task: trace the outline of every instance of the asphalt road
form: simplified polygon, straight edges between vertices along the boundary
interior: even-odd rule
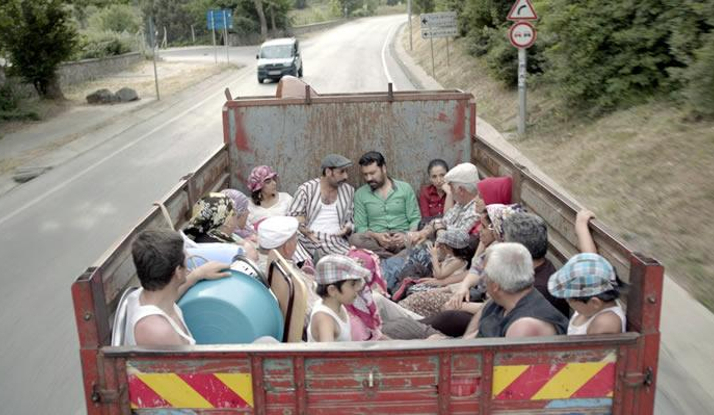
[[[276,83],[257,84],[254,60],[257,46],[229,48],[230,61],[247,65],[244,69],[211,80],[183,93],[182,99],[145,108],[96,133],[110,138],[103,144],[0,197],[0,282],[0,333],[4,334],[0,347],[0,414],[54,413],[61,414],[84,413],[84,408],[78,350],[70,292],[71,283],[146,212],[152,202],[162,197],[182,175],[194,168],[222,143],[221,108],[224,101],[223,90],[227,85],[234,96],[273,95]],[[662,328],[663,338],[656,414],[714,414],[710,375],[713,369],[714,317],[669,280],[666,286]],[[302,41],[305,80],[321,93],[386,90],[389,81],[399,90],[414,89],[389,53],[386,42],[405,18],[392,16],[351,22]],[[187,48],[161,53],[164,59],[213,61],[213,48]],[[226,61],[225,48],[217,53],[219,61]]]

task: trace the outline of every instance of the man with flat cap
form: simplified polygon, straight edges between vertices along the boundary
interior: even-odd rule
[[[346,254],[349,249],[348,238],[353,229],[353,207],[354,189],[348,182],[348,168],[352,165],[352,161],[341,155],[335,154],[329,154],[323,158],[321,165],[322,173],[320,177],[311,180],[300,185],[295,193],[293,202],[288,211],[288,215],[296,217],[300,223],[298,236],[300,247],[297,252],[297,261],[305,261],[308,257],[312,259],[330,254]]]

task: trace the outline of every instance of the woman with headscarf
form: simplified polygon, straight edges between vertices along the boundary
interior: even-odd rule
[[[273,216],[285,216],[293,200],[292,196],[287,193],[278,191],[278,174],[271,167],[264,165],[256,167],[252,170],[248,179],[248,186],[251,192],[251,199],[249,202],[249,215],[248,219],[251,224],[255,225],[265,218]]]
[[[379,263],[379,257],[375,254],[368,250],[352,248],[346,255],[355,260],[363,267],[370,271],[371,275],[366,281],[353,304],[346,306],[350,319],[352,341],[378,340],[384,337],[381,331],[382,322],[377,305],[373,297],[373,290],[383,293],[386,292],[386,284],[382,278]]]
[[[233,232],[236,235],[244,240],[248,240],[252,242],[257,242],[257,236],[253,228],[247,225],[249,211],[250,199],[243,193],[237,190],[228,188],[221,191],[221,193],[228,196],[233,202],[237,218],[237,225]]]
[[[235,243],[240,244],[242,241],[232,234],[238,225],[238,216],[235,209],[233,201],[227,195],[220,193],[210,193],[203,197],[194,205],[191,218],[183,231],[186,236],[198,243],[208,243],[212,242]]]

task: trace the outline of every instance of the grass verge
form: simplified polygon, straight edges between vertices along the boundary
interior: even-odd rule
[[[665,264],[667,274],[683,286],[710,310],[714,311],[714,225],[709,216],[714,210],[714,122],[689,122],[683,110],[666,100],[653,99],[650,103],[612,113],[599,119],[569,119],[557,113],[555,103],[544,87],[528,87],[529,122],[527,138],[517,139],[515,133],[518,99],[516,90],[506,88],[490,78],[484,64],[467,53],[465,38],[451,42],[450,65],[446,64],[445,40],[439,39],[434,41],[437,80],[446,88],[458,88],[472,92],[476,100],[479,115],[509,138],[512,144],[570,192],[585,206],[592,210],[633,248],[655,257]],[[413,28],[414,49],[410,54],[431,75],[431,50],[429,42],[420,38],[419,23],[415,21]],[[409,37],[406,30],[401,40],[409,52]]]

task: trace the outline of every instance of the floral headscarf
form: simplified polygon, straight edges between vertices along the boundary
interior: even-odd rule
[[[249,211],[249,198],[241,192],[237,190],[228,188],[221,191],[221,193],[226,195],[232,199],[236,213],[239,216]],[[240,228],[233,231],[241,237],[241,238],[245,238],[249,237],[255,233],[252,227],[248,226],[244,228]]]
[[[200,235],[204,234],[224,242],[232,243],[236,241],[232,236],[220,230],[220,228],[235,210],[233,202],[227,195],[220,193],[211,193],[199,200],[193,208],[193,215],[183,232],[190,238],[194,240]]]
[[[498,240],[503,238],[503,223],[508,217],[517,212],[523,212],[524,210],[520,204],[502,205],[504,204],[493,204],[485,206],[490,221],[494,230],[498,236]]]
[[[253,168],[248,179],[248,186],[252,193],[259,190],[263,187],[265,181],[272,178],[277,178],[278,174],[270,167],[266,165],[261,165]]]
[[[381,269],[379,263],[379,257],[370,251],[362,249],[356,249],[352,248],[347,254],[347,256],[354,259],[363,267],[370,271],[371,275],[362,288],[353,304],[345,306],[349,312],[361,320],[369,329],[377,331],[381,328],[382,322],[372,295],[372,287],[379,286],[385,293],[387,289],[386,283],[381,275]]]

